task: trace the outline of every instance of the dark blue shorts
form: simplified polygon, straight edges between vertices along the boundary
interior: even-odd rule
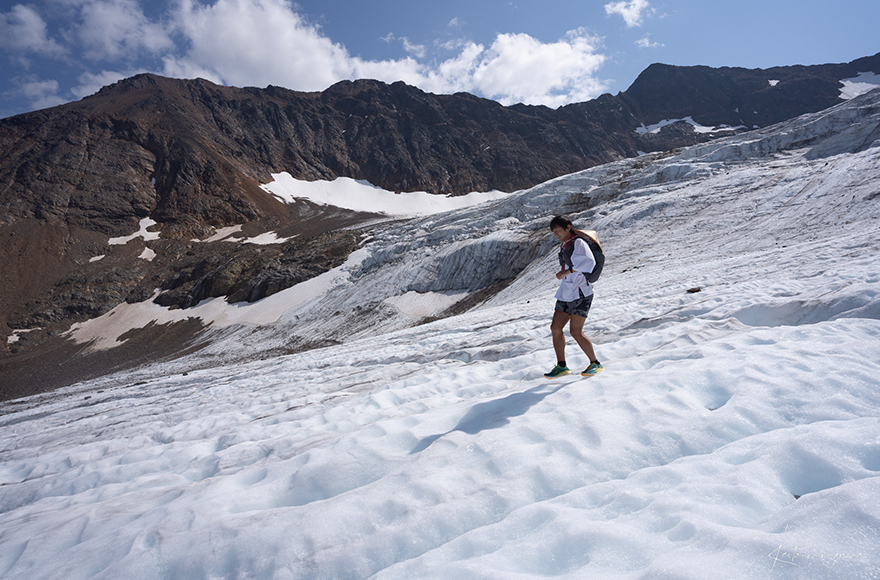
[[[569,315],[576,315],[586,318],[590,309],[593,297],[593,294],[585,297],[579,289],[580,298],[576,300],[567,302],[559,300],[556,303],[555,310],[562,312]]]

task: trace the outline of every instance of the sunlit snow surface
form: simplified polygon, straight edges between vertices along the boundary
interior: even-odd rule
[[[397,193],[381,189],[365,181],[344,177],[340,177],[332,181],[307,181],[294,179],[290,174],[286,173],[272,174],[273,181],[260,187],[280,200],[289,203],[295,203],[297,199],[305,199],[321,205],[332,205],[356,211],[378,213],[397,216],[429,215],[451,210],[469,207],[488,201],[506,197],[509,195],[501,191],[477,192],[455,197],[435,195],[424,192],[409,192]]]
[[[189,358],[130,372],[2,406],[0,462],[0,576],[4,578],[301,578],[452,579],[517,578],[877,578],[880,573],[880,206],[879,91],[797,121],[684,150],[675,156],[649,155],[567,176],[486,206],[399,223],[378,232],[318,295],[264,327],[237,330]],[[607,370],[594,378],[543,379],[555,360],[548,335],[557,267],[546,221],[558,210],[599,231],[608,259],[586,327]],[[442,307],[456,297],[454,279],[481,276],[496,252],[530,261],[511,286],[467,314],[413,327],[411,316],[427,311],[435,292]],[[343,341],[341,345],[291,355],[191,370],[192,360],[223,361],[283,344],[299,331]],[[357,324],[353,300],[385,304],[384,319]],[[577,371],[588,363],[569,341],[568,360]],[[522,254],[539,245],[540,255]]]
[[[841,80],[842,87],[840,90],[840,98],[845,99],[850,99],[875,89],[880,85],[880,75],[870,72],[860,72],[857,77],[850,78]]]

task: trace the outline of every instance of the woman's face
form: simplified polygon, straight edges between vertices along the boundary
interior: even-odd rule
[[[557,226],[553,226],[552,231],[553,235],[561,242],[566,242],[570,238],[571,234],[571,225],[564,228]]]

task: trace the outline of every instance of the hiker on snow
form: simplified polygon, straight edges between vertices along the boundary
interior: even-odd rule
[[[557,216],[552,219],[550,226],[552,233],[562,244],[559,254],[560,270],[555,277],[562,282],[555,296],[557,300],[551,326],[554,349],[557,357],[557,364],[550,372],[545,374],[545,378],[556,378],[570,373],[565,360],[565,343],[564,328],[568,323],[570,333],[590,361],[590,365],[582,372],[582,376],[593,376],[604,369],[597,359],[592,343],[583,333],[583,327],[593,299],[593,288],[586,276],[593,272],[597,264],[587,239],[589,235],[573,228],[572,222],[565,216]]]

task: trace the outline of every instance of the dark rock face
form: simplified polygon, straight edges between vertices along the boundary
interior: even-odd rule
[[[804,114],[828,108],[840,102],[840,79],[856,77],[859,72],[877,71],[880,67],[880,54],[843,64],[777,67],[768,69],[714,68],[703,66],[681,67],[659,64],[653,64],[643,71],[630,88],[620,95],[635,116],[648,125],[664,119],[675,119],[690,116],[701,125],[714,126],[725,124],[730,126],[763,127]]]
[[[646,152],[685,146],[730,133],[697,133],[687,123],[675,123],[656,133],[637,134],[637,127],[689,116],[702,125],[763,126],[839,103],[840,80],[868,71],[880,72],[880,54],[846,64],[757,70],[651,65],[625,92],[559,108],[518,105],[508,107],[467,94],[433,95],[399,82],[390,85],[375,81],[341,82],[320,93],[304,93],[271,86],[265,89],[224,87],[202,80],[174,80],[146,74],[123,80],[79,102],[0,120],[0,337],[7,337],[13,329],[40,328],[10,345],[0,338],[0,355],[26,351],[76,322],[104,314],[119,303],[145,301],[159,289],[158,304],[184,308],[207,298],[225,296],[230,301],[257,300],[340,265],[359,242],[357,232],[340,230],[376,217],[302,203],[284,205],[258,187],[282,170],[306,181],[344,176],[364,180],[388,190],[457,194],[495,189],[511,191],[589,167]],[[241,224],[247,236],[275,230],[280,237],[298,236],[283,245],[259,246],[220,242],[198,243],[221,227]],[[148,243],[156,258],[140,258],[147,246],[141,239],[119,246],[107,246],[108,237],[130,235],[147,216],[154,220],[162,239]]]
[[[206,256],[193,253],[176,262],[171,268],[177,272],[162,286],[163,291],[154,301],[162,306],[185,308],[196,305],[202,300],[213,297],[227,297],[228,302],[254,302],[328,271],[342,264],[360,241],[360,236],[352,231],[346,230],[326,233],[301,242],[295,240],[285,244],[266,246],[245,245],[235,247],[224,253],[211,253]]]

